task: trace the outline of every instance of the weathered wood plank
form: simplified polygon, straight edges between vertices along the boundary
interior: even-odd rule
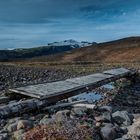
[[[49,104],[48,101],[45,100],[41,101],[37,99],[28,99],[30,100],[20,101],[15,103],[11,103],[7,105],[1,106],[0,107],[0,119],[11,118],[9,117],[15,116],[19,116],[24,113],[27,112],[29,112],[35,110],[39,109],[38,110],[44,107],[48,104]]]
[[[60,108],[63,108],[71,106],[77,104],[82,103],[86,103],[88,101],[84,100],[80,100],[80,101],[71,102],[58,104],[51,106],[50,106],[43,108],[44,111],[49,110]]]
[[[59,96],[72,96],[77,94],[81,94],[79,93],[82,92],[86,91],[86,88],[95,88],[104,84],[106,84],[113,81],[125,76],[130,72],[129,70],[122,68],[118,69],[115,69],[101,73],[93,74],[76,78],[69,79],[62,81],[55,82],[49,83],[40,84],[36,85],[27,86],[14,89],[10,89],[12,92],[21,94],[41,99],[46,99],[55,97],[56,98]]]
[[[25,101],[21,101],[16,103],[13,103],[3,106],[0,107],[0,118],[6,118],[14,116],[20,116],[21,114],[29,112],[35,110],[40,109],[38,110],[42,109],[50,104],[72,96],[77,95],[81,93],[86,91],[87,89],[85,85],[79,86],[79,84],[78,83],[78,88],[76,87],[75,89],[65,92],[67,91],[60,92],[53,94],[51,94],[48,96],[45,95],[44,97],[39,100],[40,99],[30,99]],[[95,82],[95,80],[93,83],[89,82],[88,87],[89,89],[93,89],[108,83],[119,79],[125,77],[123,76],[128,76],[129,72],[123,73],[125,72],[120,72],[119,74],[109,77],[111,78],[106,78],[100,81],[100,80]],[[41,87],[37,86],[36,91],[38,88],[42,88],[42,85]],[[41,96],[37,94],[38,92],[37,90],[36,95],[40,97]],[[18,94],[19,91],[15,89],[15,90]],[[54,83],[54,87],[52,86],[54,88],[56,88]],[[27,88],[28,90],[28,86],[24,88]],[[63,83],[60,83],[64,86],[66,86],[62,84]],[[87,81],[88,77],[87,79],[84,77]],[[32,89],[30,86],[30,90]],[[74,85],[76,84],[74,83],[73,83]],[[82,104],[78,105],[81,106],[81,105]],[[92,107],[94,107],[93,104]],[[68,80],[67,82],[69,82]],[[50,82],[49,84],[51,84]],[[83,82],[82,84],[84,84]],[[42,96],[42,93],[41,94]]]
[[[10,89],[10,91],[17,93],[22,94],[33,97],[39,98],[43,98],[45,96],[46,98],[50,98],[49,97],[54,95],[55,93],[55,95],[59,93],[67,92],[71,92],[71,91],[79,89],[80,85],[75,83],[73,83],[66,81],[57,81],[59,82],[48,83],[35,85],[23,87],[14,89]]]
[[[82,86],[87,86],[87,85],[95,83],[103,80],[106,79],[113,77],[112,75],[108,75],[100,73],[96,73],[98,74],[94,74],[86,76],[75,78],[65,80],[67,81],[78,84]]]
[[[117,75],[121,75],[125,74],[130,73],[130,70],[123,68],[117,68],[119,69],[114,69],[105,71],[103,72],[104,74]]]

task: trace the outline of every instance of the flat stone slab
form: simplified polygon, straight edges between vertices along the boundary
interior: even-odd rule
[[[126,69],[122,68],[118,68],[120,69],[114,69],[107,71],[102,72],[104,73],[98,73],[85,76],[69,79],[63,81],[59,81],[50,83],[46,83],[33,85],[23,87],[12,89],[9,90],[15,93],[20,94],[21,94],[36,98],[43,99],[51,97],[56,97],[61,96],[65,94],[65,95],[72,92],[76,91],[83,90],[83,88],[87,88],[88,86],[93,88],[97,86],[103,85],[105,82],[106,84],[114,80],[114,78],[118,78],[118,79],[122,77],[122,75],[124,76],[128,74],[130,71]]]

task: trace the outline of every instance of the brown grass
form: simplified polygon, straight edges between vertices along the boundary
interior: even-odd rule
[[[35,127],[24,134],[23,139],[24,140],[92,140],[93,136],[93,130],[91,128],[84,126],[78,125],[78,123],[74,122],[65,122],[61,123],[56,123],[47,125],[43,125]]]
[[[55,55],[46,56],[38,57],[29,60],[29,61],[44,62],[57,62],[55,61],[64,62],[76,62],[80,61],[87,62],[96,62],[96,61],[104,63],[108,63],[131,62],[140,62],[140,37],[134,37],[130,38],[127,38],[115,41],[103,43],[99,43],[99,44],[87,47],[76,49],[63,53]]]

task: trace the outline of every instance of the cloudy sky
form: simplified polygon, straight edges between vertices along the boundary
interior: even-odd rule
[[[47,44],[47,43],[55,41],[59,41],[67,39],[74,39],[80,41],[82,40],[87,41],[94,41],[98,42],[107,41],[124,37],[131,36],[135,36],[140,35],[140,0],[0,0],[0,49],[9,48],[13,48],[34,47]]]

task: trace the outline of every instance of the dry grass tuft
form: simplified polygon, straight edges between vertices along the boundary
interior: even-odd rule
[[[86,125],[81,125],[75,121],[68,121],[66,122],[61,123],[57,123],[46,125],[42,125],[35,127],[24,134],[24,135],[23,139],[26,140],[92,140],[93,138],[93,128],[85,126]]]

